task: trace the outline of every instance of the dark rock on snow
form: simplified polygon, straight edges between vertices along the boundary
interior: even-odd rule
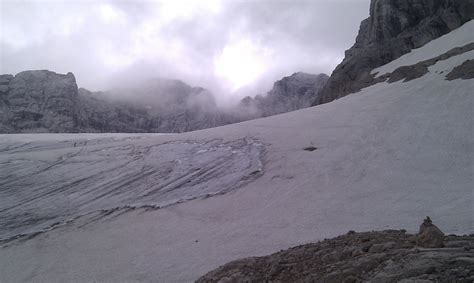
[[[443,54],[430,59],[419,62],[413,65],[403,66],[396,69],[391,73],[385,74],[373,80],[373,84],[374,83],[385,81],[388,79],[388,82],[391,83],[399,81],[403,79],[405,83],[406,82],[421,77],[427,73],[428,73],[428,67],[429,67],[435,64],[439,61],[442,61],[461,54],[474,50],[474,43],[470,43],[463,46],[454,48]],[[469,78],[469,72],[470,72],[468,60],[462,65],[457,67],[445,77],[449,80],[449,78],[457,78],[457,76],[464,78]]]
[[[409,52],[413,49],[420,47],[432,40],[441,36],[459,27],[468,21],[474,19],[474,0],[395,0],[372,0],[370,7],[370,16],[362,22],[354,46],[347,50],[343,62],[336,67],[324,88],[314,100],[313,105],[329,102],[370,85],[374,82],[374,77],[370,73],[373,69],[383,65]]]
[[[474,77],[474,60],[467,60],[461,65],[454,68],[446,77],[447,80],[462,79],[473,79]]]

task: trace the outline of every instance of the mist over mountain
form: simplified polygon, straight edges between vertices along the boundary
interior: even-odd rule
[[[275,83],[273,88],[264,96],[259,95],[254,99],[249,97],[245,98],[237,105],[226,107],[218,106],[214,94],[201,87],[192,87],[182,81],[159,78],[123,85],[107,91],[93,92],[83,88],[78,88],[73,74],[62,75],[45,70],[25,71],[15,75],[1,75],[0,86],[0,132],[5,133],[32,132],[134,132],[177,133],[219,126],[296,110],[310,106],[315,96],[324,85],[328,78],[325,74],[316,75],[296,73]]]
[[[283,78],[274,83],[273,87],[265,96],[259,95],[252,97],[248,96],[242,99],[239,105],[239,110],[251,116],[258,117],[266,117],[277,114],[284,113],[310,107],[312,103],[326,83],[329,78],[326,74],[322,74],[316,75],[299,72]]]
[[[137,115],[142,112],[143,117],[131,115],[128,121],[132,124],[134,128],[133,132],[160,132],[164,133],[189,131],[218,126],[231,123],[237,121],[232,117],[225,113],[218,108],[213,94],[209,91],[200,87],[192,87],[181,81],[157,78],[134,85],[102,92],[90,92],[84,89],[81,93],[88,94],[88,97],[96,97],[100,96],[106,99],[110,103],[114,105],[118,105],[128,114],[132,108]],[[127,131],[118,127],[114,131]],[[114,112],[105,110],[103,113]],[[99,129],[100,132],[104,132],[104,129]]]
[[[288,1],[179,0],[175,1],[41,1],[2,1],[0,8],[0,45],[1,55],[0,74],[15,74],[25,70],[47,69],[59,73],[73,72],[79,86],[94,91],[107,90],[116,87],[117,83],[145,79],[162,78],[179,79],[190,85],[203,87],[210,90],[216,95],[218,102],[225,101],[242,88],[253,88],[242,96],[268,92],[273,82],[296,71],[311,73],[329,73],[341,61],[345,49],[353,43],[360,20],[368,15],[367,7],[370,0],[346,1],[318,0]]]
[[[262,100],[272,88],[274,82],[296,71],[318,74],[330,72],[342,58],[343,50],[352,42],[358,28],[354,25],[367,14],[367,0],[346,2],[349,12],[339,8],[339,3],[324,0],[308,1],[277,1],[273,3],[241,1],[202,0],[198,1],[146,1],[132,2],[100,1],[90,2],[31,1],[27,2],[5,1],[0,7],[0,74],[15,74],[30,70],[48,70],[59,74],[72,72],[75,84],[82,89],[63,96],[72,108],[67,119],[63,114],[46,114],[56,112],[53,106],[36,98],[31,103],[23,101],[19,104],[8,102],[22,97],[13,95],[23,90],[9,91],[7,81],[3,85],[1,113],[2,132],[182,132],[218,126],[295,110],[309,106],[306,101],[310,95],[294,95],[292,99],[275,93]],[[37,92],[43,91],[40,85],[50,84],[43,80],[32,79],[33,88]],[[250,103],[240,102],[245,97],[254,98],[258,93],[259,97]],[[25,117],[25,121],[16,125],[14,117]],[[58,118],[59,124],[44,121]],[[66,125],[66,120],[71,120],[72,125]],[[342,32],[330,32],[337,28]]]

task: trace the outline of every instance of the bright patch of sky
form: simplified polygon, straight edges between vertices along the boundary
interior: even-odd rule
[[[234,93],[252,95],[269,89],[275,80],[298,71],[329,74],[342,59],[345,50],[353,44],[361,20],[368,16],[369,0],[313,0],[276,0],[256,1],[234,0],[171,0],[149,1],[22,1],[0,0],[0,73],[15,73],[31,69],[48,69],[59,73],[74,72],[79,86],[95,90],[102,90],[116,86],[125,81],[134,81],[157,77],[180,79],[192,85],[197,85],[211,89],[217,96]]]

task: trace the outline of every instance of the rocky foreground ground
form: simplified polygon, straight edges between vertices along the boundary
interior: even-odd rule
[[[419,235],[407,234],[405,230],[389,230],[378,232],[370,232],[358,233],[351,231],[344,235],[331,239],[296,247],[267,256],[242,259],[231,262],[212,271],[200,278],[196,282],[474,282],[474,235],[465,236],[445,235],[427,218],[420,228]]]

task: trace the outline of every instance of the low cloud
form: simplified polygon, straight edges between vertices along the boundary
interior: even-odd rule
[[[65,2],[23,1],[4,1],[0,1],[0,73],[15,73],[29,69],[47,69],[62,73],[73,72],[76,76],[79,86],[94,90],[108,89],[124,82],[142,80],[155,77],[178,78],[192,85],[198,85],[211,89],[220,100],[228,94],[237,93],[242,95],[255,94],[269,89],[273,81],[297,71],[329,73],[342,59],[345,51],[353,44],[361,20],[368,16],[369,0],[256,1],[212,0],[194,1],[190,0],[156,1],[69,1]]]

